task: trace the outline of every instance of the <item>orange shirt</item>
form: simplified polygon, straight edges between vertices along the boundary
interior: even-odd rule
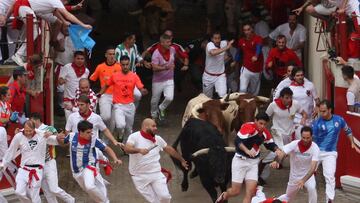
[[[112,76],[109,81],[108,79],[107,85],[114,87],[113,92],[113,103],[115,104],[119,103],[120,104],[128,104],[134,102],[134,90],[135,86],[139,89],[143,88],[144,86],[141,81],[139,77],[134,73],[130,71],[126,75],[121,72],[116,73],[112,75]]]
[[[103,87],[114,73],[120,72],[121,70],[121,65],[118,63],[116,63],[111,66],[107,65],[104,61],[104,63],[99,64],[96,68],[94,73],[91,75],[89,79],[93,81],[98,81],[96,80],[100,79],[100,83],[101,87]],[[113,94],[113,88],[112,86],[108,88],[107,89],[105,92],[107,94]]]

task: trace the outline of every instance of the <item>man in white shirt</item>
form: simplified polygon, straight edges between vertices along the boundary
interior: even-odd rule
[[[359,78],[356,78],[354,77],[355,73],[354,68],[351,66],[346,65],[341,68],[343,78],[349,85],[349,87],[346,94],[348,109],[350,111],[360,113],[360,82]]]
[[[297,20],[297,16],[295,13],[291,13],[288,18],[288,23],[283,24],[278,26],[275,30],[270,33],[269,36],[272,40],[276,40],[277,36],[280,35],[284,35],[286,38],[287,44],[286,42],[286,47],[296,52],[296,54],[301,61],[302,59],[302,50],[304,47],[306,39],[306,29],[303,25],[299,24]]]
[[[267,108],[266,113],[269,117],[272,117],[272,121],[271,134],[273,137],[275,144],[281,148],[286,144],[291,143],[291,136],[294,131],[294,127],[293,120],[296,113],[300,113],[302,115],[302,119],[300,123],[304,124],[306,120],[306,113],[302,109],[298,102],[292,99],[293,93],[292,91],[288,86],[280,91],[280,97],[272,102]],[[276,157],[275,153],[271,152],[259,163],[259,182],[265,184],[264,180],[268,177],[264,174],[269,174],[270,172],[268,167],[265,168],[266,165],[272,161]]]
[[[58,179],[57,164],[55,158],[55,150],[54,146],[47,145],[44,169],[42,182],[41,187],[43,190],[47,201],[51,203],[57,203],[57,197],[61,199],[67,203],[75,203],[75,198],[73,197],[58,186]],[[36,128],[42,131],[46,131],[52,134],[57,134],[57,130],[54,127],[46,125],[41,121],[41,115],[38,113],[32,113],[30,116],[30,120],[34,122]]]
[[[83,23],[72,14],[66,10],[63,4],[60,0],[26,0],[22,1],[16,1],[14,5],[14,14],[13,12],[15,18],[13,22],[13,26],[18,29],[20,29],[25,33],[26,18],[27,14],[33,15],[35,20],[37,15],[44,19],[50,23],[58,23],[58,25],[64,24],[67,26],[71,23],[77,24],[87,29],[92,29],[91,25],[85,24]],[[26,44],[24,42],[12,58],[19,66],[23,65],[26,54]],[[51,34],[50,40],[53,42],[57,42],[56,38],[60,30],[60,26],[58,26]],[[34,34],[33,38],[36,39],[38,35],[38,26],[34,26]],[[22,24],[16,21],[18,21],[17,17],[21,17],[21,21],[25,24],[23,26],[19,25]],[[23,34],[21,40],[25,40],[26,35]]]
[[[202,79],[203,85],[203,93],[207,96],[211,98],[213,97],[213,91],[214,87],[219,97],[225,96],[227,88],[226,82],[225,67],[224,61],[225,59],[225,52],[228,51],[234,42],[232,39],[229,43],[226,41],[222,41],[220,32],[214,32],[212,35],[211,42],[208,43],[206,47],[206,53],[205,68]]]
[[[64,102],[65,116],[67,120],[72,111],[75,103],[76,89],[79,88],[79,83],[80,79],[84,78],[88,78],[89,74],[89,70],[85,67],[85,53],[81,51],[76,51],[74,54],[74,58],[72,63],[67,64],[61,68],[59,76],[58,82],[60,85],[64,84]]]
[[[33,121],[27,120],[24,125],[24,129],[15,135],[10,145],[3,158],[2,166],[1,164],[0,169],[1,171],[4,166],[6,168],[9,163],[17,156],[17,151],[20,150],[21,158],[20,168],[16,177],[16,186],[15,193],[22,202],[27,203],[36,202],[41,202],[39,194],[41,183],[43,176],[43,168],[45,163],[46,147],[47,144],[53,145],[57,145],[58,143],[57,137],[36,129]]]
[[[0,127],[0,164],[2,161],[3,157],[5,154],[8,148],[8,138],[6,130],[4,127]],[[1,171],[0,169],[0,180],[2,180],[3,174],[5,177],[11,185],[15,188],[15,184],[12,180],[13,177],[8,178],[10,177],[8,176],[13,174],[5,174],[9,171]],[[3,196],[1,192],[0,195],[0,202],[3,203],[7,203],[7,200]]]
[[[315,108],[320,102],[317,92],[313,83],[309,81],[304,79],[304,69],[297,67],[293,68],[291,76],[293,79],[289,87],[293,92],[293,100],[297,101],[300,105],[307,115],[305,125],[309,125],[312,123],[314,115],[317,113],[317,108]],[[300,139],[301,134],[300,133],[301,128],[303,124],[301,124],[302,114],[296,113],[294,118],[295,130],[295,139]]]
[[[286,191],[286,194],[282,195],[278,198],[283,201],[290,202],[294,201],[295,198],[298,191],[304,187],[304,185],[307,190],[308,194],[308,203],[317,203],[317,196],[316,183],[314,173],[316,171],[317,165],[319,158],[320,150],[316,143],[312,142],[312,131],[311,127],[306,126],[301,129],[301,140],[295,140],[288,144],[283,147],[283,153],[290,156],[290,171],[289,180]],[[278,165],[277,161],[272,163],[273,164]]]
[[[114,164],[119,165],[123,162],[119,159],[117,157],[113,150],[97,138],[93,137],[93,124],[85,120],[82,120],[77,125],[77,133],[73,132],[66,136],[63,140],[64,144],[69,144],[70,160],[71,168],[73,177],[80,186],[89,196],[94,202],[99,203],[108,203],[110,202],[107,195],[107,189],[105,184],[105,180],[103,179],[98,167],[98,158],[96,150],[100,150],[107,153],[112,159]]]
[[[103,121],[99,115],[91,111],[90,106],[90,100],[87,96],[83,95],[81,95],[78,100],[78,105],[79,111],[74,113],[70,115],[66,123],[65,130],[67,135],[70,132],[78,132],[77,130],[77,126],[80,121],[85,120],[86,120],[93,124],[93,135],[94,139],[91,140],[95,141],[96,138],[99,138],[99,130],[103,132],[103,133],[106,137],[108,139],[115,145],[121,145],[115,139],[109,129],[108,129]],[[94,144],[96,143],[91,143]]]
[[[188,169],[188,164],[178,152],[164,141],[160,136],[156,135],[157,131],[157,127],[154,120],[147,118],[142,123],[141,130],[130,135],[124,149],[129,155],[129,172],[136,188],[144,197],[149,202],[170,203],[171,197],[166,184],[166,177],[162,174],[159,160],[160,158],[160,151],[164,151],[181,162],[182,166],[186,169]]]

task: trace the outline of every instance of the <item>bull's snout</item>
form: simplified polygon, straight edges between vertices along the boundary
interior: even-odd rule
[[[214,179],[217,184],[221,184],[225,182],[225,178],[221,176],[218,176],[214,178]]]

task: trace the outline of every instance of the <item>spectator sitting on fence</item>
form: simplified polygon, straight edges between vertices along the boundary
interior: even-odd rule
[[[347,91],[346,96],[348,108],[349,111],[360,113],[360,79],[354,77],[355,73],[354,69],[352,66],[344,65],[341,70],[342,72],[343,79],[349,84],[349,87]]]

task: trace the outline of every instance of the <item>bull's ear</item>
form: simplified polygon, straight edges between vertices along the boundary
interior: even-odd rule
[[[205,108],[200,108],[196,110],[198,111],[197,112],[200,114],[205,112],[204,109]]]
[[[227,109],[229,105],[229,103],[221,103],[220,105],[220,109],[223,111]]]

